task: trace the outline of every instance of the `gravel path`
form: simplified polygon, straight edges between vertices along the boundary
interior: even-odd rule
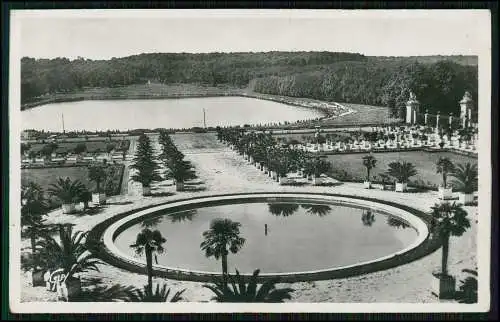
[[[200,147],[198,138],[192,135],[173,135],[173,140],[193,164],[206,190],[195,192],[180,192],[170,196],[147,197],[137,196],[114,196],[98,215],[64,215],[58,210],[49,214],[48,221],[53,223],[60,222],[70,222],[76,225],[75,229],[84,230],[90,229],[98,223],[116,214],[142,206],[157,204],[170,200],[198,196],[226,193],[272,191],[335,193],[372,197],[408,205],[426,211],[437,201],[437,192],[413,193],[399,193],[374,189],[368,190],[362,188],[362,184],[348,183],[333,187],[322,187],[306,186],[300,187],[280,186],[229,148],[217,142],[213,133],[201,134],[204,144]],[[431,295],[430,287],[433,279],[431,272],[440,267],[441,251],[439,250],[422,259],[384,271],[344,279],[286,284],[295,289],[292,302],[383,302],[425,303],[438,301]],[[450,270],[460,281],[462,268],[476,268],[477,238],[477,224],[471,219],[472,226],[461,238],[451,238],[449,262]],[[103,279],[103,283],[111,285],[117,283],[142,287],[147,279],[145,275],[137,274],[106,265],[102,268],[100,273],[91,273],[85,276]],[[202,283],[169,280],[163,279],[175,290],[186,288],[184,295],[189,301],[200,302],[209,301],[212,295],[211,291],[202,287]],[[28,274],[23,272],[22,301],[55,301],[55,295],[40,287],[34,288],[30,286]],[[157,182],[153,188],[153,192],[175,192],[175,188],[168,182]],[[476,218],[477,207],[465,207],[470,216]]]

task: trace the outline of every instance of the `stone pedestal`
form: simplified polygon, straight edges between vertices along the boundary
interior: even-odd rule
[[[440,299],[452,299],[455,297],[456,287],[456,282],[454,277],[450,275],[443,275],[440,273],[433,273],[434,278],[432,284],[432,293]]]

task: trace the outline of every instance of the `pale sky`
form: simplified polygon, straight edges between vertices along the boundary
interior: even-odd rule
[[[73,59],[79,56],[94,59],[106,59],[153,52],[196,52],[299,51],[335,51],[356,52],[368,55],[392,56],[431,55],[477,55],[479,48],[488,48],[490,39],[489,11],[485,10],[360,10],[353,11],[339,10],[125,10],[49,10],[36,11],[23,10],[14,12],[12,23],[13,34],[19,36],[18,47],[20,55],[41,58],[67,57]]]

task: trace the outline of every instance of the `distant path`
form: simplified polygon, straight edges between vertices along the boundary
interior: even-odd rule
[[[123,195],[127,195],[128,193],[128,187],[130,168],[129,170],[131,163],[132,159],[135,153],[137,142],[137,137],[135,136],[131,136],[127,138],[130,142],[129,149],[125,161],[123,161],[124,167],[122,182],[120,194]]]
[[[333,127],[321,126],[320,128],[322,132],[328,132],[349,131],[371,131],[373,127],[369,126],[357,127],[352,126],[348,127]],[[313,127],[306,129],[298,129],[280,130],[272,130],[273,135],[274,134],[291,134],[310,133],[314,133],[317,129]]]

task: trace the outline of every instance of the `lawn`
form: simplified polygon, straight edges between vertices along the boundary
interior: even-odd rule
[[[21,169],[21,178],[22,182],[33,181],[39,184],[46,193],[51,184],[55,183],[59,177],[68,177],[73,180],[78,179],[88,188],[93,192],[96,184],[88,179],[88,168],[84,166],[76,166],[72,167],[62,167],[40,168]],[[114,168],[114,175],[110,179],[112,182],[112,189],[107,191],[108,195],[112,195],[119,194],[120,190],[124,166],[121,164],[108,165],[110,168]],[[51,206],[56,206],[60,204],[55,200],[51,200]]]
[[[187,151],[195,149],[219,149],[223,146],[216,138],[216,133],[187,133],[185,134],[172,134],[171,137],[173,141],[177,148],[181,151]]]
[[[66,154],[72,152],[78,144],[85,143],[87,150],[87,152],[92,153],[105,152],[109,143],[115,146],[115,150],[128,149],[129,145],[129,140],[114,140],[110,141],[104,140],[99,141],[92,141],[70,142],[57,142],[57,149],[54,151],[57,153],[62,153]],[[30,145],[32,146],[29,151],[40,152],[47,143],[35,143]]]
[[[414,151],[406,152],[393,152],[373,153],[377,161],[377,165],[372,171],[371,175],[376,176],[387,171],[389,163],[396,161],[406,161],[414,164],[418,172],[416,176],[410,178],[410,182],[419,186],[425,186],[436,187],[442,183],[442,177],[436,173],[436,161],[441,157],[449,157],[451,161],[455,164],[465,163],[469,162],[477,164],[477,159],[470,157],[449,152],[436,152]],[[368,153],[358,153],[356,154],[349,154],[329,155],[328,159],[332,164],[334,170],[330,174],[337,179],[342,180],[342,176],[347,175],[353,181],[361,181],[365,179],[366,175],[366,169],[362,163],[362,157]]]
[[[323,121],[322,124],[326,126],[329,125],[335,126],[336,125],[345,126],[349,125],[356,126],[364,124],[372,124],[395,123],[401,122],[401,120],[395,119],[390,117],[390,113],[389,108],[385,107],[347,103],[339,103],[356,111],[356,113],[353,113],[342,116],[336,118]]]

